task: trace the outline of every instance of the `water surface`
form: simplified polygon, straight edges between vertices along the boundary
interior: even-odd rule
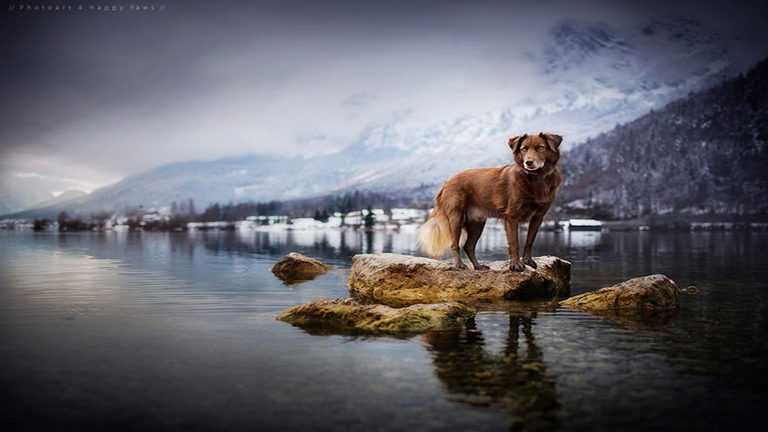
[[[768,405],[768,236],[764,233],[542,233],[534,248],[535,255],[554,254],[572,262],[572,294],[578,294],[638,276],[663,272],[683,287],[697,285],[700,294],[683,295],[678,313],[658,323],[619,322],[549,305],[505,303],[483,311],[461,331],[435,332],[408,338],[344,336],[314,336],[274,318],[285,308],[320,298],[348,297],[349,261],[354,254],[376,252],[415,253],[413,233],[363,233],[330,231],[263,233],[50,233],[0,232],[0,418],[5,430],[257,430],[261,431],[432,430],[440,431],[561,430],[565,431],[674,429],[681,430],[762,429],[762,408]],[[315,280],[288,287],[268,271],[275,262],[292,250],[335,264],[335,270]],[[480,260],[506,259],[504,233],[489,231],[478,246]]]

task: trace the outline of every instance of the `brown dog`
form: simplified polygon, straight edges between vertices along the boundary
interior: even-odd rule
[[[523,271],[527,265],[535,269],[537,265],[531,257],[532,245],[545,215],[555,199],[557,188],[563,179],[556,165],[560,156],[559,147],[563,136],[546,133],[532,136],[524,135],[509,139],[508,143],[513,153],[515,164],[498,168],[472,169],[458,173],[446,181],[435,199],[435,207],[428,220],[417,232],[418,242],[423,252],[436,258],[442,256],[448,249],[452,250],[456,268],[467,269],[461,258],[460,246],[462,242],[465,251],[475,270],[485,270],[490,267],[479,264],[475,255],[475,247],[489,216],[504,219],[510,258],[510,270]],[[518,224],[529,221],[522,261],[519,256]]]

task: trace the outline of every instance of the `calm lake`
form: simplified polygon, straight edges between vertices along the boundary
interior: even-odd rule
[[[621,322],[542,304],[501,303],[481,312],[462,331],[434,332],[409,338],[313,335],[274,318],[286,308],[316,299],[346,297],[351,256],[358,253],[416,253],[414,233],[305,232],[197,233],[41,233],[0,231],[0,420],[3,430],[112,430],[391,431],[624,430],[764,430],[768,393],[768,233],[576,233],[541,233],[534,248],[534,255],[556,255],[572,263],[572,295],[650,274],[664,273],[682,288],[695,284],[699,294],[682,294],[678,313],[655,322]],[[268,271],[283,255],[294,250],[336,265],[331,273],[298,285],[286,286]],[[503,232],[486,232],[477,248],[481,260],[508,260]]]

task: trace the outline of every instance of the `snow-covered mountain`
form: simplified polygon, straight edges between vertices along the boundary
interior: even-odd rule
[[[466,168],[503,165],[511,162],[507,141],[510,136],[547,131],[564,135],[564,148],[568,148],[688,94],[708,88],[735,73],[728,40],[687,17],[648,22],[634,29],[617,29],[602,23],[563,21],[551,30],[549,43],[541,52],[529,53],[527,60],[539,69],[548,84],[534,100],[527,100],[504,109],[447,120],[438,124],[414,126],[406,112],[385,123],[369,125],[343,150],[333,154],[309,157],[251,156],[207,162],[176,163],[127,178],[116,184],[75,200],[70,204],[86,212],[142,205],[146,208],[158,208],[193,198],[199,210],[212,203],[281,200],[336,193],[348,190],[408,191],[414,195],[430,196],[452,174]]]
[[[651,21],[632,30],[619,30],[606,24],[569,21],[563,22],[552,30],[552,43],[545,51],[541,60],[545,72],[550,78],[554,96],[536,111],[530,120],[534,123],[544,122],[565,125],[564,134],[570,137],[572,144],[579,143],[615,126],[634,119],[671,101],[721,82],[732,74],[729,41],[693,20],[684,18]]]
[[[36,209],[54,206],[73,200],[83,197],[87,195],[87,193],[83,191],[70,189],[65,191],[54,197],[48,200],[38,203],[31,208]]]
[[[59,189],[61,184],[43,176],[36,175],[28,173],[19,173],[8,171],[0,175],[0,214],[5,214],[33,207],[37,204],[53,199],[56,196],[50,191]]]

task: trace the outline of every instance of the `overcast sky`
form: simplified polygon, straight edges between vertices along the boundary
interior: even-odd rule
[[[176,161],[217,158],[255,153],[310,154],[329,152],[353,143],[364,127],[407,114],[412,122],[430,124],[469,114],[480,114],[511,105],[535,93],[540,71],[524,60],[527,54],[540,51],[553,24],[565,18],[607,22],[615,27],[629,26],[648,18],[681,15],[693,16],[710,28],[741,39],[746,51],[760,52],[768,39],[768,14],[761,2],[701,0],[678,2],[648,0],[382,1],[275,1],[165,0],[92,2],[35,0],[9,3],[0,10],[1,28],[0,170],[26,175],[43,175],[70,179],[73,187],[90,190],[144,170]],[[18,5],[72,5],[73,11],[20,11]],[[90,10],[89,6],[124,6],[123,12]],[[131,2],[156,7],[154,11],[129,11]]]

